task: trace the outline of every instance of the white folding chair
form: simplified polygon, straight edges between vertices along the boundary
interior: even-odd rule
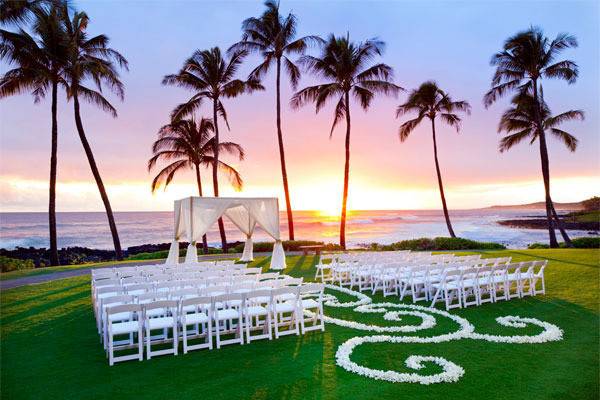
[[[213,311],[213,319],[215,326],[216,345],[218,350],[223,345],[233,344],[238,343],[243,345],[244,341],[243,336],[243,320],[244,294],[238,293],[231,293],[214,296],[212,299]],[[220,339],[224,335],[232,334],[235,336],[230,339]]]
[[[183,351],[185,355],[189,351],[207,348],[213,349],[212,338],[212,319],[213,313],[211,297],[202,297],[186,298],[181,301],[181,309],[180,320],[182,331]],[[198,344],[189,344],[189,340],[203,338],[205,341]],[[194,326],[193,331],[187,331],[190,325]]]
[[[275,338],[277,339],[281,336],[292,334],[299,335],[298,298],[298,287],[284,287],[272,290],[272,309],[275,331]],[[280,326],[288,326],[288,330],[280,331]]]
[[[244,310],[245,320],[246,340],[249,344],[252,340],[267,339],[272,340],[272,317],[271,313],[272,305],[272,301],[271,290],[256,290],[246,293]],[[256,330],[259,330],[263,333],[255,334],[251,333]]]
[[[143,360],[142,306],[135,304],[124,304],[110,307],[107,310],[107,334],[109,365],[112,366],[116,362],[138,359],[139,361]],[[128,349],[137,346],[138,350],[137,354],[131,354],[119,356],[115,356],[115,351],[124,349]],[[115,344],[115,338],[122,335],[129,335],[130,339],[123,344]],[[135,335],[137,335],[137,345],[135,345],[133,340]],[[122,315],[127,315],[127,318],[123,318]]]
[[[147,357],[149,360],[153,356],[157,356],[169,354],[177,355],[178,345],[178,318],[177,313],[178,309],[178,305],[177,301],[171,300],[162,300],[146,304],[144,307],[144,320],[146,348]],[[167,343],[172,341],[172,349],[152,350],[152,344]],[[163,334],[158,336],[156,340],[157,336],[152,336],[152,331],[162,330]],[[168,331],[172,329],[172,339],[169,340]]]
[[[298,303],[299,309],[299,314],[302,335],[303,334],[308,331],[316,330],[320,329],[322,332],[325,329],[324,324],[323,299],[324,285],[312,283],[313,284],[305,284],[299,287],[299,299]],[[307,317],[304,312],[306,310],[310,310],[314,315],[311,317]],[[307,327],[305,323],[312,323],[312,326]]]

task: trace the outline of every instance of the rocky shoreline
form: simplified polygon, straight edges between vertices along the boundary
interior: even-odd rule
[[[548,225],[546,219],[536,218],[532,218],[530,219],[519,219],[501,220],[497,222],[498,224],[515,228],[536,229],[547,229]],[[578,230],[587,231],[591,234],[597,234],[600,229],[600,221],[586,222],[580,222],[563,220],[564,227],[568,230]]]
[[[116,260],[114,251],[89,248],[85,247],[67,247],[58,250],[59,262],[60,265],[69,265],[94,262],[112,261]],[[46,266],[50,266],[49,257],[50,259],[49,249],[45,248],[23,247],[18,247],[14,250],[0,249],[0,256],[22,260],[32,260],[36,267]],[[126,259],[127,257],[142,253],[152,253],[162,251],[168,251],[170,247],[170,243],[160,243],[158,244],[147,244],[129,247],[123,251],[123,258]],[[186,249],[189,244],[186,242],[179,242],[180,251]],[[209,253],[221,253],[220,249],[209,247]],[[241,242],[229,243],[230,249],[238,246]]]

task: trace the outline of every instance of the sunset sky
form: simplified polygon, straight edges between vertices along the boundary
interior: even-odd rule
[[[541,26],[550,38],[565,30],[579,38],[579,48],[565,51],[562,56],[578,62],[581,76],[573,86],[561,81],[544,81],[544,95],[554,113],[583,108],[587,119],[562,126],[581,141],[575,154],[551,138],[549,144],[553,198],[557,202],[577,201],[600,193],[599,12],[598,1],[553,2],[549,1],[282,1],[281,12],[293,11],[299,19],[299,35],[349,34],[354,41],[377,37],[388,44],[382,61],[394,67],[396,83],[408,90],[431,78],[456,98],[470,101],[473,115],[465,117],[460,135],[445,125],[438,128],[440,159],[449,208],[467,208],[540,201],[543,197],[538,147],[523,144],[504,154],[498,152],[497,122],[501,113],[507,106],[509,97],[485,110],[481,98],[489,87],[493,70],[488,61],[509,36],[532,25]],[[124,103],[112,98],[119,113],[117,120],[92,107],[82,106],[84,123],[115,211],[171,209],[173,199],[197,194],[192,174],[178,176],[166,192],[150,193],[151,176],[145,169],[158,128],[167,123],[171,108],[192,96],[189,91],[160,85],[163,76],[177,71],[194,50],[218,46],[225,49],[241,38],[240,23],[247,17],[259,15],[264,8],[261,1],[75,1],[75,5],[91,16],[90,33],[107,33],[113,46],[130,61],[130,71],[121,73],[127,91]],[[366,114],[353,104],[353,117],[349,206],[353,209],[431,209],[440,207],[434,168],[430,128],[426,124],[416,130],[406,142],[401,144],[396,133],[402,120],[395,119],[395,107],[406,98],[405,94],[397,98],[378,98]],[[28,94],[0,101],[0,210],[5,211],[47,211],[50,134],[50,107],[48,101],[35,105]],[[341,201],[344,124],[340,124],[330,141],[331,104],[316,115],[312,106],[295,112],[287,106],[292,89],[283,84],[283,127],[293,209],[316,209],[335,212]],[[242,174],[246,185],[240,196],[283,196],[275,127],[275,99],[273,74],[264,81],[266,91],[225,101],[232,131],[222,129],[224,138],[240,143],[248,153],[244,162],[234,162]],[[72,106],[62,95],[59,110],[58,211],[95,211],[103,208],[73,123]],[[249,57],[239,75],[243,78],[258,63],[258,57]],[[236,195],[223,179],[223,195]],[[304,75],[300,87],[316,82]],[[205,105],[198,115],[210,116],[211,110]],[[204,170],[203,180],[209,185],[210,173]],[[0,64],[3,73],[8,65]]]

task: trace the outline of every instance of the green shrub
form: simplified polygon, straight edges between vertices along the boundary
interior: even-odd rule
[[[600,237],[582,237],[580,238],[572,239],[572,244],[574,248],[600,248]],[[549,245],[542,243],[533,243],[528,246],[528,249],[549,249]],[[559,247],[566,248],[566,246],[564,242],[559,243]]]
[[[573,247],[578,248],[600,248],[600,237],[580,237],[582,238],[577,238],[572,240]]]
[[[549,245],[548,244],[538,243],[537,242],[528,245],[528,249],[548,249],[549,247]]]
[[[18,270],[31,269],[35,267],[33,260],[28,259],[24,260],[11,258],[4,256],[0,256],[0,272],[9,272]]]
[[[398,250],[427,251],[454,250],[497,250],[506,249],[505,245],[491,242],[480,242],[462,238],[435,237],[434,239],[424,238],[405,240],[387,245],[383,245],[371,244],[368,249],[375,250],[391,251]]]

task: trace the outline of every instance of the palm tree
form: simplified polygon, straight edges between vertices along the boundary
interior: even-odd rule
[[[218,177],[217,173],[219,169],[219,136],[218,115],[222,117],[229,129],[229,125],[225,108],[222,102],[222,98],[234,98],[245,92],[264,89],[257,80],[250,79],[243,81],[234,77],[247,52],[243,50],[233,52],[229,60],[224,59],[219,48],[215,47],[209,50],[198,50],[186,61],[178,73],[165,76],[162,82],[165,85],[174,85],[194,91],[194,95],[186,102],[179,105],[174,109],[171,116],[172,120],[176,121],[192,113],[199,108],[203,101],[207,100],[212,103],[214,134],[214,158],[212,171],[214,196],[219,197]],[[219,218],[218,222],[223,252],[227,253],[227,242],[222,218]]]
[[[153,155],[148,162],[148,172],[153,169],[159,161],[170,162],[167,166],[160,170],[152,182],[152,192],[156,191],[159,186],[164,185],[165,189],[170,184],[176,173],[188,169],[193,169],[195,173],[199,196],[203,196],[200,166],[208,167],[214,164],[214,147],[215,137],[210,135],[214,132],[214,126],[211,120],[203,118],[198,123],[193,119],[183,119],[164,126],[158,131],[158,139],[154,142],[152,147]],[[231,165],[219,160],[220,170],[226,173],[235,189],[241,190],[243,182],[239,172]],[[220,151],[236,155],[241,161],[244,157],[244,150],[240,145],[232,142],[220,142],[218,146]],[[203,250],[206,255],[208,251],[206,235],[203,235]]]
[[[38,11],[45,9],[45,5],[60,4],[63,0],[2,0],[0,3],[0,23],[11,24],[21,24],[30,21]]]
[[[533,27],[528,30],[520,32],[506,40],[502,50],[494,55],[491,60],[491,65],[497,67],[492,80],[492,88],[484,95],[484,103],[487,108],[505,94],[512,91],[531,94],[535,104],[534,109],[540,147],[542,170],[545,192],[546,214],[548,224],[550,247],[559,247],[554,230],[553,215],[557,224],[561,224],[560,220],[554,215],[550,189],[550,178],[548,154],[545,134],[543,130],[542,105],[541,94],[543,90],[541,83],[542,78],[556,78],[565,80],[570,84],[574,83],[578,75],[578,68],[577,64],[569,60],[556,61],[556,57],[565,49],[578,46],[576,38],[565,33],[558,34],[554,40],[549,40],[538,27]]]
[[[323,40],[317,36],[306,36],[295,40],[297,21],[296,15],[290,13],[284,18],[279,12],[279,3],[273,0],[267,0],[265,3],[266,9],[260,17],[247,18],[242,24],[243,35],[242,41],[232,46],[229,51],[245,50],[261,54],[262,62],[250,74],[250,79],[260,80],[268,72],[271,67],[276,66],[276,122],[281,168],[287,213],[289,240],[294,240],[294,229],[292,208],[289,191],[281,122],[281,70],[283,65],[293,89],[296,89],[301,73],[299,69],[289,57],[293,55],[302,55],[311,43],[319,43]]]
[[[48,213],[49,219],[50,263],[53,267],[59,264],[57,244],[56,221],[56,190],[58,135],[57,107],[58,91],[59,86],[66,88],[67,84],[64,78],[65,58],[66,54],[65,33],[56,10],[37,7],[28,11],[33,15],[32,36],[22,29],[17,32],[11,32],[4,30],[0,30],[0,57],[16,67],[9,70],[0,78],[0,98],[16,95],[29,90],[34,98],[35,103],[40,102],[51,91],[51,145]],[[2,17],[3,21],[8,18],[3,9]],[[15,16],[14,20],[21,20]]]
[[[549,108],[542,98],[541,111],[541,116],[543,123],[541,129],[538,128],[536,106],[537,104],[531,94],[527,93],[518,93],[511,101],[512,107],[506,110],[501,117],[498,129],[498,132],[505,132],[508,134],[501,139],[499,147],[500,152],[506,151],[526,139],[532,144],[540,138],[539,132],[550,132],[552,136],[559,140],[572,152],[576,151],[578,140],[573,135],[557,127],[564,122],[572,120],[584,120],[584,112],[580,110],[570,110],[553,116]],[[561,223],[558,227],[567,245],[571,245],[571,241]],[[559,219],[552,205],[552,211],[554,218]]]
[[[295,110],[309,102],[314,102],[317,113],[332,98],[338,99],[335,107],[333,123],[330,132],[330,139],[338,122],[345,117],[346,121],[344,184],[343,191],[340,230],[340,244],[342,248],[346,248],[345,232],[350,163],[350,139],[351,129],[350,98],[351,94],[358,102],[364,111],[368,110],[371,103],[376,94],[395,95],[403,89],[393,83],[393,69],[388,65],[381,63],[372,65],[373,58],[382,54],[384,47],[384,43],[376,39],[371,39],[361,43],[350,42],[349,35],[345,37],[337,37],[331,34],[323,46],[320,57],[305,55],[300,58],[299,63],[316,76],[327,81],[326,83],[307,87],[294,94],[291,100],[291,105]]]
[[[409,96],[408,100],[397,108],[397,117],[409,113],[414,112],[418,114],[416,118],[405,122],[400,126],[399,133],[400,141],[404,142],[418,125],[426,118],[430,120],[432,132],[434,157],[438,183],[443,209],[444,215],[449,233],[452,238],[456,237],[452,227],[447,207],[439,164],[438,157],[435,123],[436,116],[439,116],[442,121],[453,127],[459,132],[460,128],[461,119],[455,112],[464,112],[470,115],[470,106],[468,102],[464,101],[453,101],[449,94],[440,89],[435,81],[426,81],[417,89],[412,91]]]
[[[108,47],[109,39],[103,34],[88,38],[86,31],[89,20],[88,16],[82,12],[75,12],[71,20],[65,10],[64,22],[69,39],[69,47],[67,72],[69,85],[68,98],[73,100],[75,121],[77,130],[106,211],[117,260],[123,259],[120,242],[111,206],[91,148],[84,131],[80,110],[80,98],[81,98],[109,113],[114,117],[118,116],[116,110],[102,94],[102,85],[106,86],[120,98],[124,99],[124,87],[119,78],[115,63],[120,67],[127,69],[127,60],[117,51]],[[87,78],[95,83],[97,90],[84,85]]]

